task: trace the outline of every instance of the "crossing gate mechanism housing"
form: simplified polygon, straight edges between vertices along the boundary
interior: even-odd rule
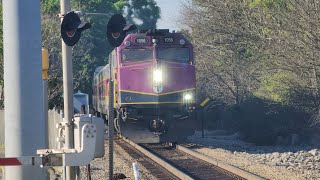
[[[86,115],[83,115],[79,117],[75,117],[76,126],[75,131],[75,140],[76,144],[74,149],[63,149],[65,148],[57,149],[45,149],[37,150],[37,154],[40,156],[7,157],[5,158],[0,158],[0,166],[38,166],[42,167],[47,166],[83,166],[88,164],[96,157],[102,157],[104,154],[104,145],[100,146],[102,140],[103,143],[104,130],[103,132],[104,126],[101,126],[101,121],[103,124],[103,119]],[[65,125],[59,124],[58,128],[64,129],[62,128]],[[64,138],[58,137],[59,140]],[[101,136],[103,137],[97,137],[97,135]]]

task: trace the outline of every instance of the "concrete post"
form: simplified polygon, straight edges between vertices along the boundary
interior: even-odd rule
[[[36,156],[36,150],[45,148],[45,135],[43,108],[43,97],[41,73],[41,23],[40,0],[34,0],[22,1],[20,0],[8,0],[2,1],[3,7],[4,65],[4,75],[5,113],[5,156],[7,157]],[[10,180],[26,180],[45,179],[45,175],[44,170],[39,167],[33,166],[8,166],[5,170],[5,179]]]

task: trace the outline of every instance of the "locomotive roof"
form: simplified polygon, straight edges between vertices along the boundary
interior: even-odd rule
[[[138,33],[145,33],[147,37],[148,36],[162,36],[170,33],[169,29],[150,29],[148,30],[139,30]]]
[[[100,66],[96,68],[94,72],[94,73],[98,73],[106,66]]]
[[[172,44],[173,45],[179,45],[179,42],[182,38],[184,41],[183,46],[191,46],[191,43],[184,37],[182,33],[176,32],[175,31],[171,32],[167,29],[152,29],[150,30],[140,30],[136,33],[130,34],[127,35],[121,45],[123,47],[125,47],[125,42],[128,41],[130,42],[130,45],[137,46],[144,46],[144,45],[148,46],[152,45],[152,39],[157,39],[159,40],[158,44],[168,45]],[[165,40],[170,40],[168,41]]]
[[[170,33],[169,29],[150,29],[148,30],[140,30],[136,33],[128,34],[127,36],[141,35],[145,36],[154,37],[160,37],[171,36],[178,35],[178,36],[180,35],[184,37],[181,33],[173,31],[171,32]]]

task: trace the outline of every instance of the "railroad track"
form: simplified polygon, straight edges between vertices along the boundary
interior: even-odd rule
[[[158,179],[220,179],[224,180],[235,179],[264,179],[260,177],[230,165],[215,161],[215,160],[182,146],[177,146],[174,148],[171,146],[163,144],[142,144],[138,145],[129,140],[125,139],[119,139],[115,142],[131,156],[139,162],[147,169]],[[165,175],[170,175],[166,177]]]
[[[149,170],[152,175],[158,179],[179,179],[179,178],[166,169],[164,168],[153,160],[144,155],[144,153],[140,151],[133,146],[128,143],[129,142],[122,140],[124,139],[118,139],[115,141],[118,146],[119,146],[125,151],[133,158],[143,166]]]

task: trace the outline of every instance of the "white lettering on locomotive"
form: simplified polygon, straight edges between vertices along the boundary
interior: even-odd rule
[[[143,44],[149,43],[147,42],[149,41],[145,38],[137,38],[135,39],[136,43]]]
[[[170,37],[166,37],[165,39],[164,37],[164,42],[167,43],[173,43],[174,42],[174,38]]]

